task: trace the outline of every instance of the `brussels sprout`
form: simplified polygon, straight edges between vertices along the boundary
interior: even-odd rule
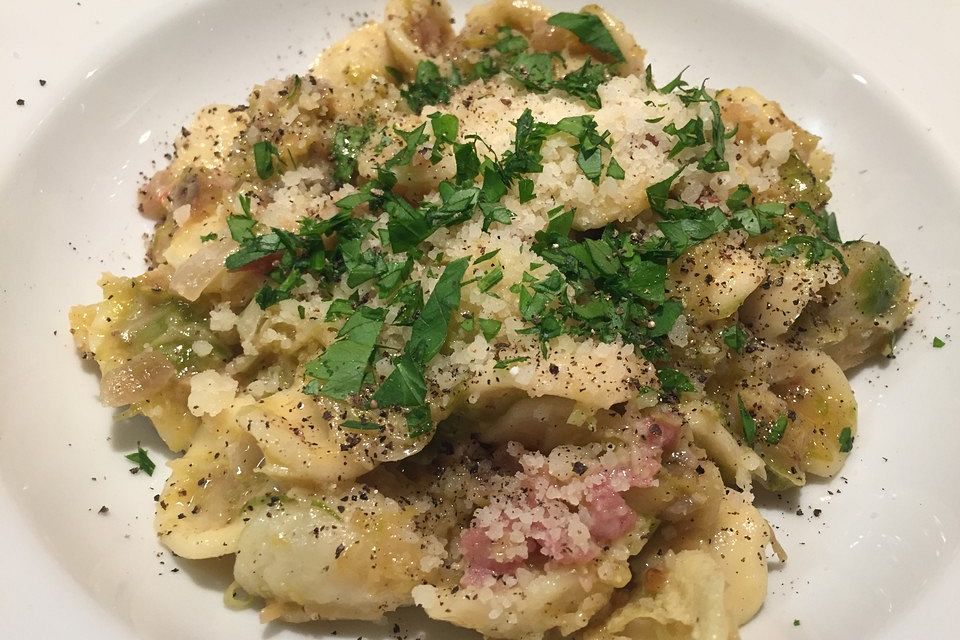
[[[832,195],[831,191],[824,180],[818,179],[809,166],[802,161],[795,153],[791,152],[788,159],[779,169],[781,180],[779,189],[787,202],[795,202],[804,201],[809,203],[815,210],[828,202]]]
[[[902,327],[912,307],[909,297],[910,280],[897,266],[886,249],[879,245],[860,241],[849,244],[842,248],[850,272],[838,282],[823,289],[820,301],[808,305],[792,330],[791,338],[803,346],[822,349],[844,369],[853,367],[887,348],[895,331]]]

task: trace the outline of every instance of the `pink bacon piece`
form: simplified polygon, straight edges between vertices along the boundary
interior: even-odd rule
[[[512,575],[520,566],[546,561],[564,565],[583,565],[597,557],[604,546],[623,537],[636,525],[637,517],[622,495],[632,488],[655,486],[662,452],[675,446],[680,429],[680,418],[670,414],[658,414],[655,419],[648,418],[638,422],[634,429],[634,443],[626,448],[626,460],[613,466],[605,466],[600,459],[584,465],[578,476],[563,481],[549,474],[546,458],[541,453],[525,451],[519,443],[511,443],[507,448],[518,460],[523,470],[515,475],[516,489],[511,495],[501,495],[475,513],[471,526],[464,530],[459,541],[465,569],[461,583],[465,586],[478,586],[496,575]]]

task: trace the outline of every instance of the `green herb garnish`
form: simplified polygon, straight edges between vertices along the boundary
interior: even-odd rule
[[[512,365],[517,363],[529,361],[529,357],[525,356],[521,356],[519,357],[515,357],[502,360],[497,360],[494,365],[494,369],[507,369]]]
[[[424,378],[424,367],[440,350],[446,339],[449,323],[454,312],[459,308],[463,276],[471,260],[465,256],[447,265],[411,328],[411,335],[402,353],[395,361],[395,368],[372,396],[379,406],[398,406],[412,409],[408,414],[408,431],[412,437],[428,432],[432,427],[426,402],[426,384]]]
[[[308,363],[306,367],[307,375],[322,384],[312,386],[308,385],[308,390],[320,395],[335,399],[345,400],[360,391],[367,377],[367,372],[375,351],[375,346],[384,322],[386,310],[360,306],[348,319],[338,333],[337,338],[318,358]]]
[[[849,453],[852,449],[853,443],[855,438],[852,434],[852,429],[849,427],[843,427],[838,435],[839,449],[841,453]]]
[[[401,88],[400,93],[412,111],[418,115],[426,105],[444,104],[448,103],[452,92],[453,84],[449,79],[443,77],[435,63],[428,60],[423,60],[418,63],[413,82]]]
[[[625,62],[625,57],[609,31],[598,16],[590,13],[577,13],[561,12],[552,16],[547,20],[548,24],[569,30],[574,33],[583,44],[609,56],[617,62]]]
[[[138,445],[137,451],[126,455],[125,458],[137,465],[137,469],[141,470],[151,477],[156,467],[155,463],[149,457],[148,452]]]
[[[757,425],[756,421],[751,414],[747,410],[739,394],[738,393],[737,398],[738,407],[744,438],[748,445],[753,446],[756,439],[757,429]]]
[[[383,425],[374,422],[353,420],[347,420],[342,423],[342,427],[348,429],[371,431],[379,431],[384,429]]]
[[[748,341],[748,335],[741,325],[735,323],[721,330],[720,335],[724,343],[730,348],[738,353],[742,353]]]
[[[261,180],[266,180],[272,177],[275,173],[275,168],[274,159],[283,164],[277,148],[272,142],[265,140],[253,144],[253,150],[255,163],[256,173]]]
[[[352,180],[356,172],[358,155],[364,144],[370,139],[370,129],[366,126],[352,126],[340,125],[335,131],[331,156],[334,163],[334,179],[339,183],[346,183]]]
[[[773,445],[778,444],[782,438],[788,425],[788,417],[785,415],[781,415],[777,419],[771,426],[765,437],[766,442]]]
[[[683,392],[691,392],[695,390],[694,385],[686,375],[675,369],[665,367],[657,369],[657,375],[663,394],[676,395]]]
[[[833,257],[839,262],[842,273],[846,275],[849,271],[843,255],[837,247],[820,238],[807,235],[797,235],[789,238],[782,243],[764,251],[763,255],[768,257],[775,262],[779,262],[791,257],[804,256],[808,267],[829,257]]]
[[[481,332],[486,340],[490,341],[498,335],[502,326],[501,320],[480,318],[477,321]]]

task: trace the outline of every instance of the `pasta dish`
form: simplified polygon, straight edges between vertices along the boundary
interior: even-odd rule
[[[263,620],[378,619],[400,607],[419,606],[430,616],[496,639],[732,639],[765,601],[768,556],[786,557],[753,502],[754,492],[787,490],[837,473],[855,443],[858,408],[844,371],[887,353],[910,311],[909,280],[882,246],[865,240],[843,241],[829,204],[832,157],[776,103],[750,88],[714,90],[685,76],[657,77],[622,23],[595,5],[557,14],[523,0],[496,0],[473,8],[455,33],[446,0],[388,0],[384,21],[368,23],[322,53],[307,72],[254,86],[246,104],[205,106],[180,134],[172,160],[140,189],[140,211],[157,223],[147,248],[148,270],[136,277],[103,276],[101,302],[71,309],[71,326],[80,352],[100,364],[102,402],[149,419],[177,458],[157,502],[155,529],[163,545],[189,560],[236,554],[231,602],[257,603]],[[148,451],[129,458],[152,474]]]

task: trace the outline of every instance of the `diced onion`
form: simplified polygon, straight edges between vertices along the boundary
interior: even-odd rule
[[[171,290],[190,301],[195,301],[209,284],[224,270],[225,258],[238,249],[235,241],[222,239],[222,240],[205,243],[198,251],[180,265],[173,274],[170,285]]]
[[[123,406],[144,400],[161,390],[176,374],[176,368],[161,354],[151,351],[144,351],[125,363],[104,373],[101,380],[101,399],[105,404],[115,407]]]

